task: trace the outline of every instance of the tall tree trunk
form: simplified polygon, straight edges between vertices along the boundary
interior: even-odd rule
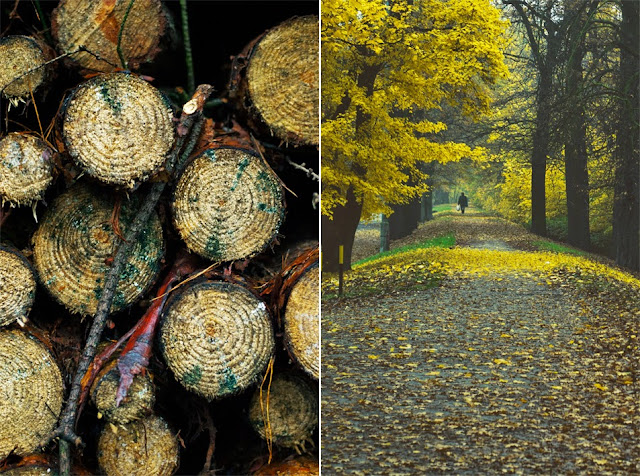
[[[533,146],[531,158],[532,174],[531,181],[532,221],[532,231],[541,236],[546,236],[546,192],[545,187],[546,163],[550,148],[551,112],[553,89],[554,85],[553,81],[554,67],[557,63],[561,36],[558,29],[558,25],[554,23],[551,13],[553,2],[548,1],[539,6],[542,10],[536,11],[518,0],[503,0],[504,5],[512,5],[526,29],[528,41],[538,73],[537,107],[535,129],[533,136]],[[545,18],[544,27],[538,24],[536,16]],[[541,45],[541,38],[546,38],[546,45]]]
[[[640,62],[638,57],[640,5],[636,0],[621,0],[622,22],[620,27],[621,43],[619,82],[619,95],[620,99],[615,153],[616,161],[614,195],[613,239],[616,264],[636,270],[640,270],[640,191],[639,187],[640,177],[640,153],[638,141],[638,127],[640,123],[640,114],[638,99]]]
[[[545,184],[547,156],[549,151],[550,133],[550,108],[552,89],[552,68],[544,67],[539,70],[540,76],[538,90],[536,122],[531,161],[532,172],[531,179],[531,204],[532,221],[531,228],[532,232],[541,236],[546,236],[546,191]]]
[[[382,215],[381,219],[380,228],[380,253],[385,252],[390,250],[389,222],[387,215]]]
[[[574,246],[587,250],[590,246],[589,209],[589,181],[587,163],[586,132],[584,113],[584,104],[582,98],[583,74],[582,61],[585,55],[584,38],[582,31],[584,24],[584,15],[571,10],[578,6],[575,2],[567,1],[567,11],[574,14],[573,24],[569,30],[569,57],[567,62],[565,122],[568,128],[567,136],[565,140],[565,176],[568,224],[568,242]]]
[[[411,203],[393,206],[394,213],[389,216],[389,228],[390,240],[402,238],[409,235],[417,228],[420,216],[420,199],[414,199]]]
[[[352,189],[347,190],[347,200],[346,204],[335,208],[332,220],[323,214],[321,221],[322,231],[322,271],[335,272],[339,271],[339,246],[344,245],[344,270],[351,270],[351,257],[355,234],[362,213],[362,204],[357,201]]]
[[[428,221],[433,220],[433,203],[434,195],[433,191],[434,181],[433,176],[435,172],[435,166],[434,162],[430,162],[425,165],[425,172],[429,175],[426,181],[428,188],[428,192],[422,197],[421,208],[421,214],[420,221]]]
[[[321,218],[322,236],[322,261],[323,271],[337,272],[339,268],[338,257],[339,244],[344,246],[344,270],[350,270],[352,249],[356,231],[362,212],[362,203],[357,200],[352,187],[347,190],[345,205],[334,208],[332,220],[323,214]],[[376,76],[383,68],[383,64],[374,64],[365,67],[358,77],[358,87],[362,88],[367,96],[372,96]],[[363,128],[365,124],[370,118],[370,114],[365,112],[361,106],[357,106],[355,122],[355,143],[361,140],[364,133]],[[340,105],[334,113],[334,118],[346,112],[351,104],[351,97],[345,97]],[[360,177],[365,177],[367,172],[365,168],[356,164],[352,173]]]
[[[427,193],[422,196],[421,205],[421,222],[433,220],[433,192],[431,188]]]

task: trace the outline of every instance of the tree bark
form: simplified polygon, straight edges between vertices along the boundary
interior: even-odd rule
[[[332,220],[323,215],[321,219],[322,235],[322,270],[330,272],[337,272],[339,268],[338,261],[339,245],[344,245],[344,270],[351,270],[351,254],[356,231],[362,212],[362,203],[357,201],[353,188],[351,186],[347,191],[346,195],[347,203],[342,206],[337,206],[334,210]],[[365,67],[358,77],[358,87],[364,89],[366,96],[372,96],[376,76],[383,68],[383,64],[375,64]],[[370,118],[370,114],[365,112],[361,106],[356,106],[355,131],[355,141],[363,140],[363,127]],[[351,98],[344,98],[342,103],[334,113],[336,117],[346,111],[351,104]],[[366,174],[366,169],[361,165],[354,163],[352,173],[363,178]]]
[[[532,174],[531,179],[531,199],[532,203],[531,218],[531,231],[541,236],[546,236],[546,192],[545,187],[546,163],[550,148],[551,120],[551,112],[554,84],[553,79],[554,67],[557,63],[560,37],[557,24],[551,20],[551,10],[552,2],[548,2],[543,6],[541,11],[531,13],[523,7],[524,2],[508,0],[503,0],[504,5],[512,5],[526,29],[528,41],[538,73],[538,82],[536,116],[531,159]],[[541,16],[545,19],[543,27],[530,19],[530,14]],[[546,41],[546,48],[542,48],[540,37],[544,37]]]
[[[353,244],[357,227],[361,216],[362,208],[362,203],[358,202],[351,187],[346,194],[347,200],[346,204],[342,206],[337,206],[334,210],[332,220],[323,214],[321,223],[322,229],[322,271],[335,272],[339,270],[338,258],[340,245],[344,245],[344,271],[351,270],[351,257]]]
[[[637,132],[640,121],[640,111],[638,105],[638,98],[640,61],[638,56],[640,4],[633,0],[623,0],[621,4],[622,14],[622,22],[620,28],[621,49],[619,79],[619,109],[615,156],[616,162],[614,192],[613,238],[615,259],[617,264],[636,270],[640,270],[640,191],[639,187],[640,155]]]
[[[385,252],[390,250],[389,220],[388,217],[383,214],[381,218],[380,229],[380,253]]]
[[[390,240],[402,238],[409,235],[417,228],[420,216],[420,199],[414,199],[411,203],[393,206],[394,212],[389,218],[389,230]]]
[[[540,68],[540,75],[537,106],[536,120],[531,161],[532,172],[531,179],[531,212],[532,216],[531,231],[539,236],[546,236],[546,186],[545,182],[546,172],[546,162],[549,149],[550,119],[549,107],[552,88],[552,73],[550,68]]]
[[[587,164],[586,131],[584,113],[584,104],[581,97],[583,84],[583,74],[582,61],[585,55],[584,38],[582,31],[584,24],[584,16],[577,12],[571,12],[572,5],[569,3],[567,10],[573,14],[572,26],[569,30],[569,55],[567,63],[565,116],[568,132],[565,141],[565,175],[568,227],[568,242],[574,246],[587,250],[590,246],[589,209],[589,180]]]

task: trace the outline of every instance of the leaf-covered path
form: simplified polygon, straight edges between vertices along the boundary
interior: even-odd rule
[[[540,255],[541,270],[534,265],[519,268],[494,266],[480,273],[467,271],[464,263],[457,262],[457,271],[446,276],[437,288],[348,300],[323,307],[322,442],[322,469],[324,474],[583,474],[634,474],[640,472],[640,393],[637,376],[638,349],[636,336],[638,317],[633,308],[616,308],[625,318],[623,322],[615,320],[606,301],[617,288],[596,292],[594,287],[580,287],[588,278],[573,270],[569,279],[566,267],[552,266],[547,255]],[[533,253],[465,249],[471,263],[476,255],[499,262],[537,260]],[[410,266],[420,266],[413,256]]]

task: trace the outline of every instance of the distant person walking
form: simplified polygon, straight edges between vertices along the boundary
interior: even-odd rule
[[[467,196],[465,196],[464,192],[461,192],[461,194],[459,198],[457,203],[462,214],[464,214],[465,210],[468,206],[468,200]]]

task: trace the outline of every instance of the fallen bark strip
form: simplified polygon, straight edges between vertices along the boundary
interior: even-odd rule
[[[138,236],[155,208],[167,182],[159,181],[153,183],[123,241],[119,245],[109,272],[106,277],[104,286],[78,368],[75,374],[67,401],[58,426],[40,445],[45,447],[53,438],[60,438],[59,452],[60,456],[60,475],[70,474],[70,464],[69,443],[81,446],[82,440],[75,432],[75,425],[78,402],[82,387],[82,380],[94,357],[108,317],[117,283],[131,247],[137,240]],[[177,130],[178,137],[171,152],[168,157],[165,168],[168,173],[172,173],[177,164],[182,164],[195,144],[195,139],[190,136],[190,132],[198,133],[199,129],[196,124],[201,118],[202,109],[207,99],[213,91],[213,87],[207,84],[198,86],[192,99],[183,106],[183,110]]]

